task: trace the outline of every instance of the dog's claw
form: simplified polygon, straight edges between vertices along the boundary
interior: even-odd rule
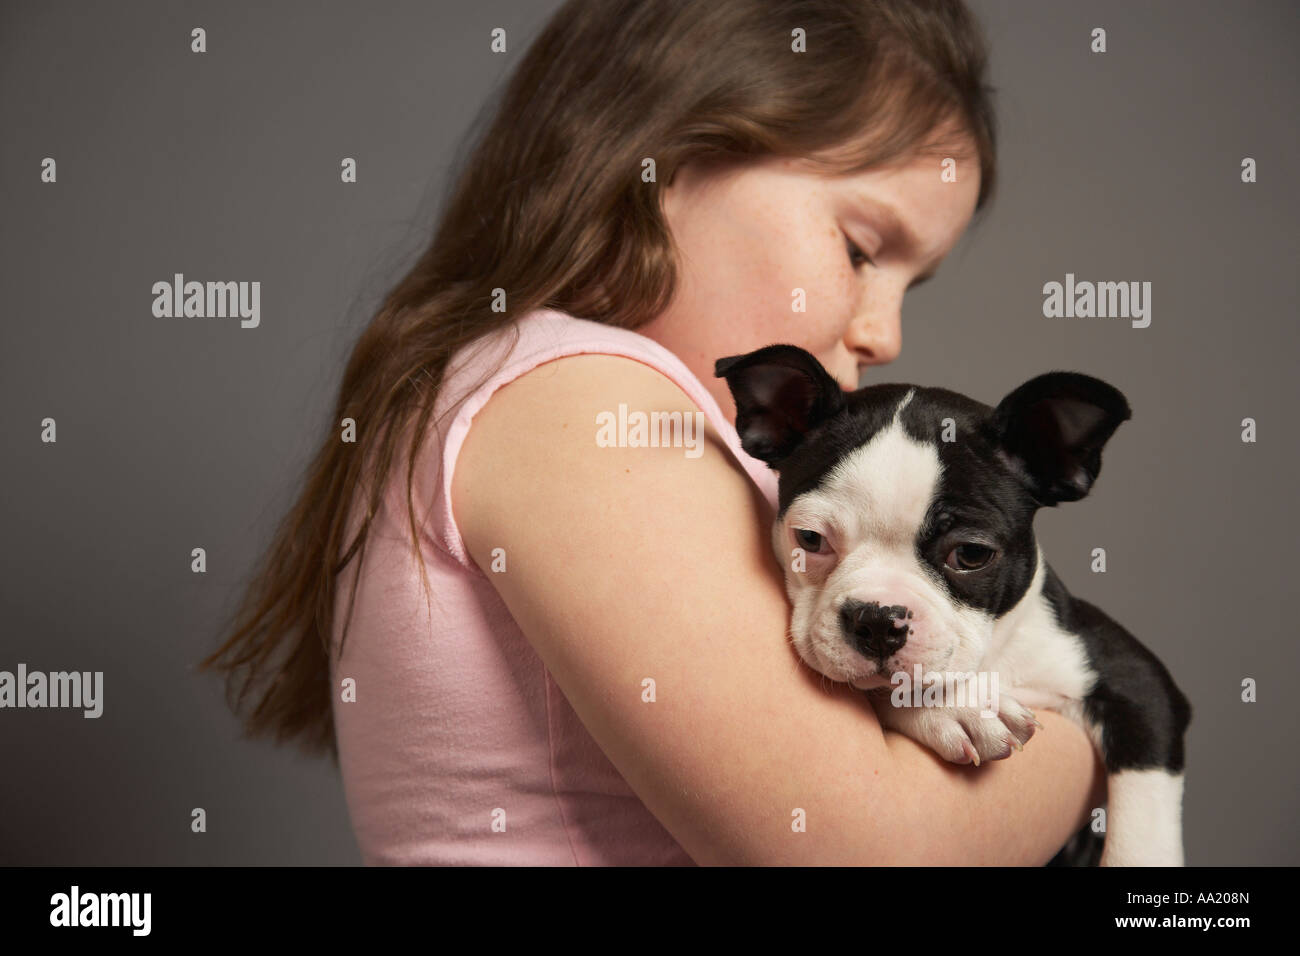
[[[1001,695],[997,715],[986,715],[980,708],[964,706],[917,708],[887,706],[883,698],[873,698],[882,725],[901,733],[926,746],[952,763],[979,767],[988,762],[1009,758],[1016,752],[1022,751],[1040,724],[1029,710],[1007,695]]]

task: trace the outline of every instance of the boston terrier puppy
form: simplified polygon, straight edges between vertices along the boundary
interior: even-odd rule
[[[1183,865],[1181,815],[1185,735],[1192,709],[1159,659],[1097,606],[1070,595],[1041,552],[1032,529],[1036,509],[1085,497],[1100,472],[1102,447],[1131,412],[1125,397],[1111,385],[1080,373],[1054,370],[1017,387],[993,408],[947,389],[883,383],[846,393],[810,352],[784,343],[717,360],[714,374],[725,378],[737,405],[736,427],[744,450],[779,473],[779,503],[772,539],[793,608],[790,632],[797,653],[815,671],[868,692],[883,724],[925,745],[951,762],[976,764],[1007,757],[1041,727],[1029,707],[1049,707],[1083,726],[1097,747],[1109,776],[1104,842],[1088,825],[1050,862],[1056,865]],[[993,694],[962,694],[962,684],[936,674],[992,678]],[[927,691],[899,693],[900,685],[920,676]]]

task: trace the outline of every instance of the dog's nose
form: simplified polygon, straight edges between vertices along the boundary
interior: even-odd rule
[[[883,660],[901,648],[905,643],[910,630],[907,622],[912,616],[912,612],[903,605],[882,606],[879,602],[865,602],[850,598],[844,601],[839,612],[841,627],[854,647],[866,657]]]

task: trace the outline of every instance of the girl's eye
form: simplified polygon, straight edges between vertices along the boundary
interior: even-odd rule
[[[852,267],[856,270],[861,263],[854,261],[854,255],[860,256],[863,262],[874,265],[869,257],[850,239],[846,236],[847,247]]]
[[[822,536],[816,532],[804,529],[795,529],[796,538],[800,546],[810,553],[815,553],[820,551],[822,543]]]

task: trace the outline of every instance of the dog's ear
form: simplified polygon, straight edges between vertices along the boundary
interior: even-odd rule
[[[802,441],[807,432],[844,407],[844,394],[838,383],[811,353],[792,345],[781,344],[768,346],[746,354],[718,359],[715,364],[715,377],[725,377],[737,407],[736,426],[744,451],[775,469]]]
[[[1101,450],[1121,423],[1131,418],[1130,406],[1121,392],[1101,380],[1076,372],[1056,371],[1040,375],[1018,387],[1001,401],[990,418],[989,431],[1003,458],[1022,479],[1039,504],[1050,506],[1079,499],[1087,495],[1101,468]]]

